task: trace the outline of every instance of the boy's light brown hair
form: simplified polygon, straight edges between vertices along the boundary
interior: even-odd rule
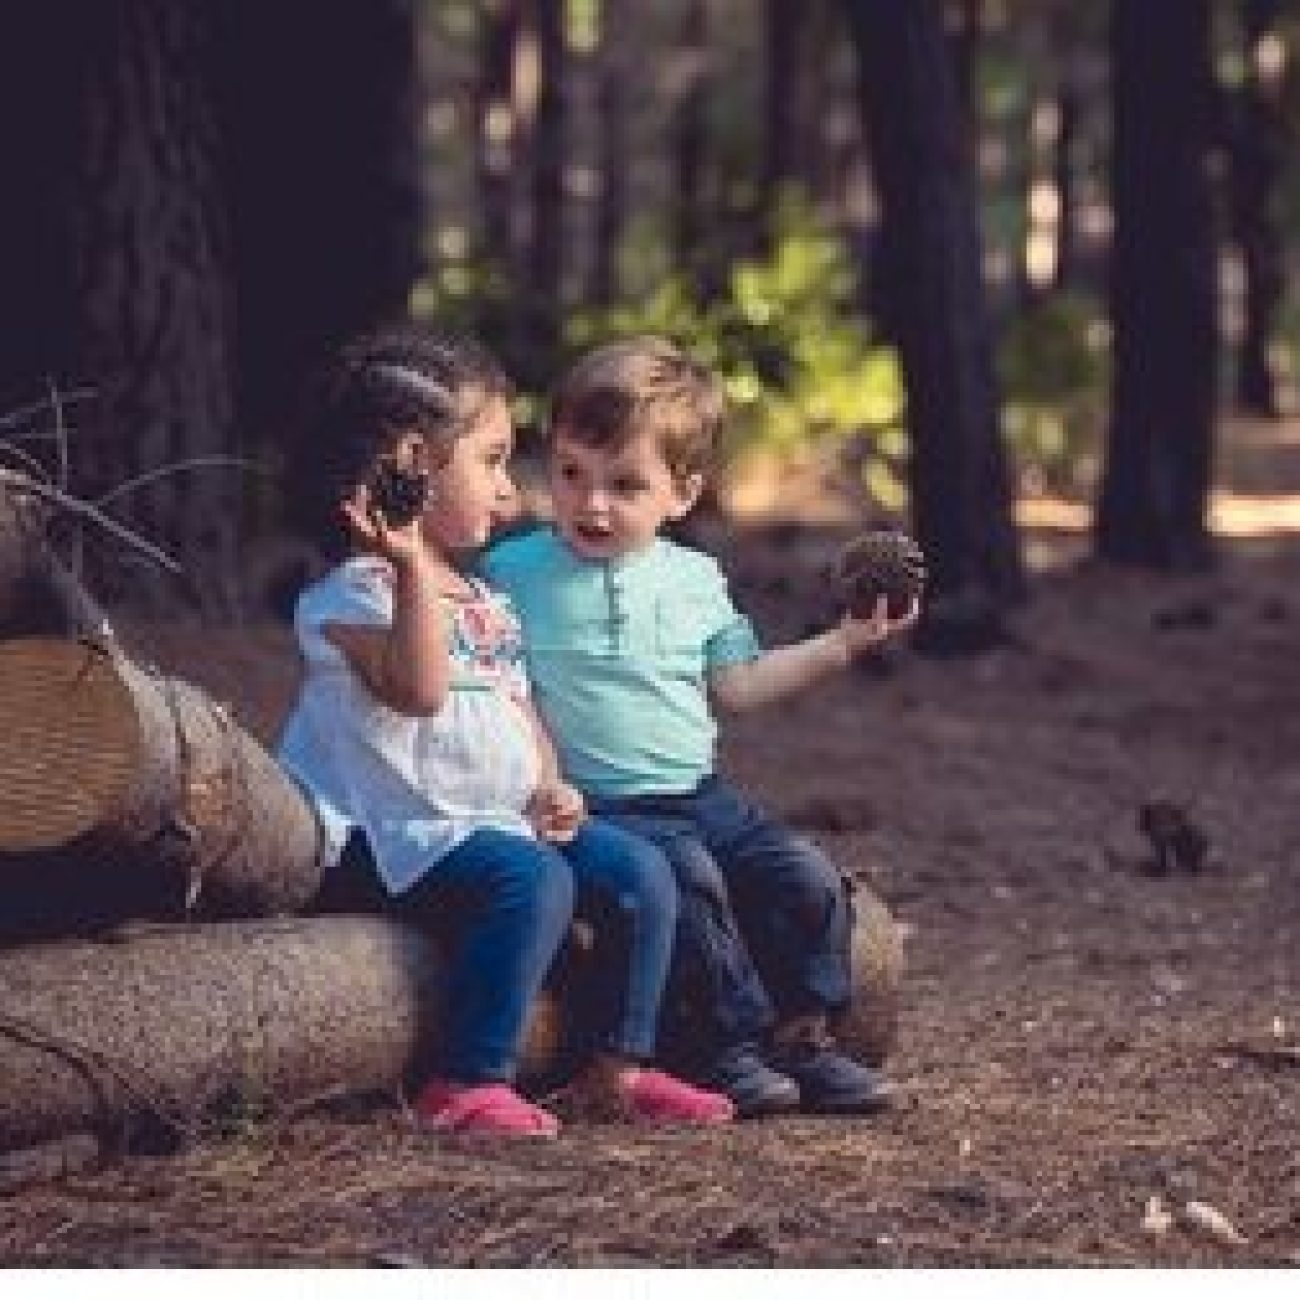
[[[727,408],[721,384],[709,371],[665,339],[645,335],[601,346],[582,357],[561,381],[553,397],[550,424],[551,439],[560,431],[582,445],[617,452],[635,437],[648,433],[653,436],[668,468],[679,482],[708,471]]]

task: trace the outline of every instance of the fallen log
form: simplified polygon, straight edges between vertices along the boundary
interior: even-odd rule
[[[57,557],[48,538],[49,508],[44,503],[0,483],[0,637],[46,635],[107,641],[112,635],[108,618],[90,594]]]
[[[275,1116],[322,1097],[385,1092],[395,1096],[428,1066],[430,1049],[439,1041],[443,968],[436,949],[413,928],[377,917],[320,917],[189,926],[131,926],[102,941],[72,941],[0,951],[0,1150],[21,1148],[84,1131],[111,1145],[128,1145],[138,1130],[188,1138],[239,1115]],[[563,1019],[556,993],[546,993],[536,1007],[524,1056],[525,1075],[535,1079],[557,1066]]]
[[[188,682],[145,671],[104,645],[37,636],[0,643],[0,938],[33,938],[103,927],[130,918],[169,920],[264,916],[301,911],[314,896],[320,883],[320,833],[314,815],[296,785],[224,709]]]
[[[902,932],[885,905],[874,892],[861,882],[855,882],[852,898],[854,925],[851,950],[854,996],[848,1011],[839,1018],[835,1027],[838,1038],[865,1061],[878,1066],[883,1064],[893,1047],[899,1025],[901,988],[905,965]]]
[[[282,1116],[318,1098],[400,1092],[428,1070],[440,1036],[443,967],[437,947],[406,924],[376,917],[338,916],[183,926],[129,926],[99,942],[69,941],[0,951],[0,1151],[90,1132],[107,1145],[128,1145],[139,1130],[190,1137],[233,1115]],[[604,1003],[608,972],[571,947],[534,1009],[521,1066],[525,1083],[553,1083],[565,1078],[591,1040],[590,1007]],[[901,958],[865,961],[856,976],[858,1011],[845,1037],[880,1061],[893,1037]],[[856,950],[898,956],[893,923],[883,906],[858,907]]]

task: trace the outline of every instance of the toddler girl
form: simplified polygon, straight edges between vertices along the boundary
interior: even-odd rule
[[[330,845],[327,892],[368,895],[386,910],[438,930],[450,942],[441,1063],[415,1099],[416,1117],[435,1129],[550,1136],[559,1130],[556,1116],[520,1096],[512,1084],[527,1013],[569,925],[577,889],[608,895],[631,940],[616,1020],[577,1088],[631,1118],[653,1122],[722,1123],[734,1114],[726,1099],[639,1064],[651,1055],[678,907],[671,868],[659,851],[612,826],[586,818],[580,794],[560,780],[554,752],[529,699],[518,624],[506,599],[463,574],[455,558],[483,546],[496,519],[512,511],[516,494],[507,469],[513,438],[506,380],[493,360],[476,345],[407,330],[364,337],[341,350],[315,398],[310,447],[289,490],[338,563],[298,600],[294,626],[307,673],[280,742],[280,758],[310,794]],[[384,486],[405,473],[412,519]]]

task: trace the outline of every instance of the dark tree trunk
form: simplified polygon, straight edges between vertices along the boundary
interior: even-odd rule
[[[539,69],[539,94],[532,140],[532,227],[529,254],[529,313],[536,342],[546,354],[558,339],[562,315],[565,137],[566,133],[564,88],[566,56],[564,0],[535,0],[534,13]]]
[[[1074,278],[1076,255],[1076,212],[1077,200],[1072,161],[1080,114],[1080,94],[1068,67],[1071,56],[1067,51],[1064,55],[1067,67],[1058,91],[1059,127],[1055,145],[1053,167],[1054,182],[1059,202],[1059,220],[1053,286],[1058,291],[1069,286]]]
[[[950,56],[939,12],[932,0],[844,0],[860,66],[860,99],[883,209],[880,257],[889,276],[889,328],[899,347],[907,388],[911,451],[910,480],[914,526],[929,559],[932,595],[919,643],[937,652],[980,645],[997,635],[999,606],[1024,596],[1024,577],[1012,515],[1006,456],[1000,436],[992,337],[985,299],[976,197]]]
[[[82,5],[73,0],[51,0],[47,4],[0,6],[0,173],[4,178],[4,199],[0,204],[0,383],[0,416],[45,398],[49,381],[66,390],[78,376],[72,325],[76,300],[70,224],[77,203],[73,164],[77,154],[78,91],[81,54],[75,27]]]
[[[7,186],[0,222],[0,316],[7,344],[0,362],[0,400],[8,406],[45,395],[45,381],[96,386],[97,398],[74,409],[71,487],[89,497],[178,460],[240,451],[246,436],[277,432],[304,365],[323,343],[383,315],[401,312],[418,264],[420,205],[416,157],[413,13],[407,0],[281,1],[271,6],[244,0],[55,0],[39,6],[7,6],[0,24],[0,155]],[[249,496],[248,481],[230,469],[204,469],[155,481],[121,497],[113,509],[185,562],[195,586],[210,603],[222,604],[239,569],[237,545]],[[105,596],[142,592],[140,566],[126,566],[96,535],[94,585]]]
[[[1126,0],[1113,6],[1111,22],[1113,103],[1113,196],[1115,224],[1111,271],[1111,310],[1114,344],[1112,411],[1095,539],[1099,555],[1112,561],[1175,569],[1203,566],[1211,558],[1206,517],[1213,444],[1216,350],[1216,259],[1207,158],[1213,126],[1208,0]]]
[[[482,7],[480,35],[478,81],[475,93],[475,154],[480,217],[482,225],[482,251],[489,263],[512,279],[516,262],[514,230],[514,188],[512,170],[515,161],[518,124],[514,119],[514,69],[521,24],[520,0],[493,0]]]
[[[0,234],[5,357],[0,366],[5,403],[44,395],[46,378],[60,386],[93,385],[97,397],[76,407],[70,447],[70,488],[89,498],[176,460],[230,450],[233,439],[233,312],[229,226],[220,177],[224,151],[213,93],[219,60],[212,9],[197,1],[56,0],[52,5],[13,7],[3,23],[0,152],[7,184]],[[227,473],[170,477],[135,492],[119,506],[150,539],[179,554],[197,572],[228,571],[233,562],[240,487]],[[141,575],[96,538],[97,577],[108,591],[141,584]]]
[[[952,42],[959,103],[970,127],[971,139],[977,142],[979,126],[979,60],[983,37],[983,0],[959,0],[952,12],[953,31]]]
[[[626,31],[630,13],[626,0],[605,0],[602,9],[597,95],[600,185],[597,210],[591,295],[596,304],[609,305],[619,294],[618,256],[627,216],[628,173],[629,169],[627,120],[628,112],[627,82],[631,71],[631,51]]]
[[[763,191],[765,202],[769,210],[778,198],[782,187],[789,182],[796,170],[801,84],[801,38],[806,29],[807,7],[801,0],[765,0],[765,70],[764,103],[765,125]]]
[[[1240,95],[1239,111],[1234,117],[1230,154],[1231,161],[1233,233],[1240,249],[1245,275],[1245,320],[1237,376],[1237,399],[1244,410],[1273,418],[1279,414],[1275,381],[1268,355],[1276,315],[1284,290],[1283,253],[1272,208],[1285,156],[1287,128],[1282,102],[1283,69],[1262,66],[1263,41],[1274,31],[1282,0],[1244,0],[1244,30],[1248,76]]]
[[[409,291],[422,266],[420,247],[424,215],[418,144],[420,97],[413,8],[408,0],[298,0],[227,0],[220,8],[225,24],[225,108],[230,126],[230,200],[234,218],[240,315],[241,412],[245,423],[265,437],[277,437],[305,370],[318,362],[325,348],[356,330],[405,314]]]
[[[704,176],[707,153],[707,131],[706,127],[708,47],[708,0],[687,0],[682,18],[675,55],[682,62],[683,74],[679,100],[673,113],[670,130],[673,183],[673,243],[676,266],[693,273],[700,273],[700,247],[704,226]]]
[[[100,388],[99,419],[86,449],[94,456],[87,486],[96,492],[179,459],[235,451],[234,386],[235,349],[230,227],[222,182],[223,144],[216,109],[217,50],[211,7],[198,0],[120,0],[89,7],[82,24],[93,49],[84,90],[80,184],[83,197],[75,232],[82,339],[79,351],[86,376]],[[210,579],[235,573],[241,485],[227,472],[181,475],[142,489],[131,502],[131,515],[148,537],[178,554],[194,574]]]

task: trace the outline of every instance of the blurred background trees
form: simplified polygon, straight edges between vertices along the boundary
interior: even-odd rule
[[[1297,13],[1281,0],[911,0],[274,0],[50,0],[0,13],[0,341],[0,411],[43,400],[50,385],[94,384],[100,397],[77,411],[72,484],[92,496],[169,461],[219,450],[273,460],[304,370],[328,340],[408,311],[483,336],[520,380],[524,423],[536,418],[546,383],[577,349],[614,332],[666,331],[722,371],[736,412],[719,502],[736,513],[781,504],[824,519],[892,515],[910,521],[934,560],[939,601],[979,636],[1023,590],[1014,503],[1039,495],[1097,505],[1096,549],[1115,560],[1176,569],[1210,561],[1206,508],[1218,415],[1230,402],[1259,417],[1295,409],[1300,320],[1294,288],[1300,176],[1295,164]],[[275,522],[275,497],[253,476],[207,472],[160,480],[115,502],[121,513],[213,574],[228,570],[240,538]]]

